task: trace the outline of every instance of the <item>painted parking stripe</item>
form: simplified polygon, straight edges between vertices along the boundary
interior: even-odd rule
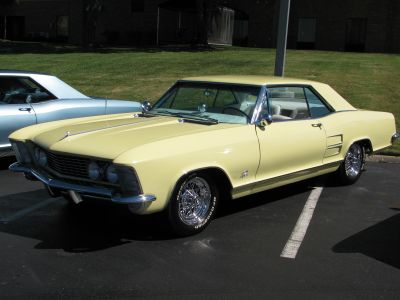
[[[292,232],[290,237],[285,246],[280,256],[284,258],[295,259],[296,256],[304,238],[313,215],[315,209],[323,189],[322,187],[318,187],[313,190],[309,196],[301,214]]]
[[[5,224],[16,220],[34,211],[44,207],[56,201],[59,201],[59,199],[55,198],[49,198],[45,200],[43,200],[43,201],[24,209],[19,211],[12,215],[3,219],[0,219],[0,223],[1,223]]]

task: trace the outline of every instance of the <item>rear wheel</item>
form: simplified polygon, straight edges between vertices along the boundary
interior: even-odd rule
[[[206,174],[192,174],[179,182],[171,199],[168,208],[168,220],[174,232],[181,236],[191,235],[199,232],[205,228],[208,225],[215,214],[216,209],[219,198],[219,194],[216,185],[210,176]]]
[[[365,152],[363,147],[357,143],[353,143],[350,147],[346,155],[344,160],[338,170],[337,173],[339,181],[343,184],[352,184],[356,182],[359,178],[364,167],[365,161]]]

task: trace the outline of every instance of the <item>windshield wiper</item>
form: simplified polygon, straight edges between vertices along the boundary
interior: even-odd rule
[[[201,115],[196,115],[189,113],[175,113],[177,114],[173,114],[173,115],[183,119],[186,120],[198,121],[199,122],[211,124],[218,124],[219,122],[218,120],[207,116]]]
[[[168,116],[175,116],[175,114],[169,111],[165,110],[160,110],[162,111],[149,111],[143,112],[144,114],[148,115],[157,116],[155,115]]]
[[[184,120],[188,120],[195,121],[200,123],[213,124],[218,124],[219,122],[218,120],[207,116],[198,115],[198,112],[190,113],[183,113],[173,112],[166,110],[160,110],[158,111],[150,111],[145,113],[155,115],[169,116],[172,116],[184,119]]]

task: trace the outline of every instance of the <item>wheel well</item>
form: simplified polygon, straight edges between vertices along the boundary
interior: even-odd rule
[[[368,139],[364,139],[362,140],[356,142],[356,143],[361,145],[364,149],[367,154],[371,154],[373,153],[373,149],[371,141]]]
[[[201,174],[206,174],[208,175],[215,180],[215,184],[216,184],[220,193],[220,197],[226,199],[230,199],[231,197],[232,185],[229,178],[226,173],[222,170],[218,168],[212,167],[214,168],[209,168],[194,170],[188,173],[184,176],[181,179],[181,180],[186,177],[189,176],[194,173]]]

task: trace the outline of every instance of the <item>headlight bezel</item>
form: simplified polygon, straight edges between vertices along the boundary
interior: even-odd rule
[[[11,141],[11,143],[15,156],[16,154],[17,161],[19,161],[21,163],[27,164],[31,164],[32,162],[32,158],[30,152],[26,143],[22,141]]]
[[[48,165],[48,159],[47,155],[45,151],[39,147],[35,147],[34,150],[34,155],[35,161],[39,166],[44,167]]]

